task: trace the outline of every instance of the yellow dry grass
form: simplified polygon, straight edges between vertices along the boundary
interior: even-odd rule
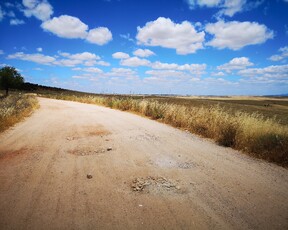
[[[35,96],[22,94],[15,94],[0,99],[0,132],[1,132],[12,126],[23,119],[31,114],[34,109],[38,108],[38,102]]]

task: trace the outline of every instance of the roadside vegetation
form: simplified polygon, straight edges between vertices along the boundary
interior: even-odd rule
[[[20,90],[24,85],[24,79],[18,71],[14,67],[7,66],[0,68],[0,88],[5,91],[0,91],[0,132],[1,132],[20,121],[25,117],[30,115],[32,111],[38,107],[38,102],[35,96],[26,94],[22,94],[13,90]],[[10,93],[12,89],[14,93]]]
[[[23,119],[28,116],[39,106],[36,97],[32,95],[14,94],[12,94],[7,97],[1,98],[0,101],[0,132],[1,132],[12,126]]]
[[[179,128],[186,130],[204,137],[214,139],[220,145],[240,150],[255,157],[279,164],[279,165],[288,166],[288,126],[283,124],[274,117],[264,116],[263,114],[255,112],[247,112],[223,106],[218,103],[198,104],[196,107],[190,104],[178,103],[160,98],[150,98],[122,96],[78,95],[73,95],[72,94],[46,94],[45,97],[102,105],[115,109],[137,113],[173,126]]]

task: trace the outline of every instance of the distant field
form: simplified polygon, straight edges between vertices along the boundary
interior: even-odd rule
[[[288,97],[283,97],[279,98],[271,97],[218,97],[212,98],[214,97],[151,97],[149,98],[154,99],[160,102],[173,103],[173,104],[189,106],[196,107],[209,107],[218,105],[227,111],[231,113],[242,111],[250,114],[255,113],[261,114],[266,118],[275,118],[279,123],[284,125],[288,125]]]

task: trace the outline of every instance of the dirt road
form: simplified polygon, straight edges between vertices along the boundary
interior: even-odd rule
[[[288,229],[288,170],[265,162],[253,159],[228,148],[222,148],[209,141],[151,120],[127,113],[93,105],[39,98],[41,108],[28,119],[0,135],[0,229],[139,229]],[[93,178],[87,179],[88,173]]]

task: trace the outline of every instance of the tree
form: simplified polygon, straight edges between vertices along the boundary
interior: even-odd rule
[[[6,91],[6,95],[4,96],[8,96],[9,92],[9,89],[16,89],[20,88],[23,83],[24,83],[24,79],[21,75],[14,67],[6,66],[0,69],[0,87],[4,89]]]

